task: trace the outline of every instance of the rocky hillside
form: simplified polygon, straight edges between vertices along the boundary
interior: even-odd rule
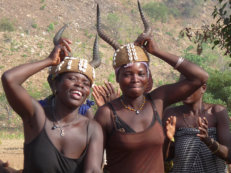
[[[96,2],[100,4],[103,28],[106,32],[123,44],[134,41],[139,34],[143,32],[143,28],[138,11],[136,0],[77,0],[8,0],[0,0],[0,58],[1,62],[0,67],[0,75],[6,70],[12,67],[23,63],[35,61],[44,58],[48,56],[53,47],[52,39],[56,31],[66,23],[70,24],[64,35],[72,40],[72,47],[74,55],[91,59],[92,53],[92,47],[96,31],[95,27],[96,17]],[[208,3],[202,3],[198,12],[197,17],[185,18],[175,18],[172,16],[168,16],[166,21],[157,20],[147,17],[152,24],[155,39],[161,48],[178,55],[182,54],[183,50],[191,44],[188,40],[179,38],[179,31],[186,26],[200,26],[207,23],[211,20],[210,15],[213,5]],[[102,63],[101,67],[97,69],[97,79],[96,84],[102,84],[104,80],[109,80],[115,83],[114,77],[114,73],[111,67],[113,53],[113,49],[100,39],[100,52],[102,59]],[[151,57],[151,65],[155,86],[163,83],[174,81],[177,74],[172,68],[165,63],[154,57]],[[25,85],[29,91],[34,97],[39,98],[49,94],[49,88],[46,81],[47,70],[43,70],[42,72],[35,75],[27,81]],[[1,110],[0,121],[7,115],[12,114],[7,104],[1,86],[0,88]],[[159,0],[140,0],[142,6],[154,2],[159,3],[163,1]],[[5,26],[9,27],[7,32],[1,28]],[[185,1],[179,1],[179,5],[183,4]]]

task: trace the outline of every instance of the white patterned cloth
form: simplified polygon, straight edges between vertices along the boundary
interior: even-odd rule
[[[178,128],[175,134],[175,149],[174,160],[173,158],[174,165],[172,171],[172,173],[224,173],[226,172],[226,168],[225,161],[219,158],[211,152],[205,144],[201,141],[199,137],[195,136],[199,133],[199,130],[195,128]],[[213,127],[208,129],[208,133],[211,138],[217,139],[216,134],[216,129],[217,128]]]

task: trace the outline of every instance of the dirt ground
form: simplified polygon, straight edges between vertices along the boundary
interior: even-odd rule
[[[22,169],[23,167],[23,139],[12,139],[2,140],[1,138],[0,151],[0,159],[4,161],[4,162],[7,161],[9,162],[10,166],[16,169]]]

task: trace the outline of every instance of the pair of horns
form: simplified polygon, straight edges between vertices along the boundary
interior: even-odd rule
[[[89,62],[90,65],[95,68],[99,67],[101,63],[101,59],[99,55],[98,42],[98,36],[97,34],[94,42],[93,53],[93,57],[92,61]],[[53,39],[53,42],[55,46],[59,44],[59,40],[60,40],[65,29],[67,28],[68,24],[65,24],[55,35]]]
[[[103,32],[101,28],[101,24],[100,13],[99,4],[97,4],[97,30],[98,34],[103,40],[109,44],[116,50],[120,48],[120,44],[119,44],[114,40],[108,36]],[[151,35],[151,28],[148,23],[144,16],[139,0],[136,2],[138,3],[138,7],[140,14],[144,27],[144,32],[142,33],[145,33],[149,35],[150,33]]]

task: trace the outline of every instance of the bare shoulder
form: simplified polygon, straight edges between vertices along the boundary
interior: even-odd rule
[[[176,116],[182,113],[183,111],[183,105],[179,105],[181,106],[177,106],[167,107],[164,111],[164,116],[172,116],[172,115]]]
[[[165,122],[170,116],[174,116],[178,117],[182,114],[183,110],[183,105],[179,106],[172,106],[168,107],[164,110],[164,114],[163,119]]]
[[[89,119],[89,127],[88,127],[91,134],[102,134],[102,129],[100,125],[97,121],[93,119]]]
[[[96,113],[94,119],[95,117],[95,120],[101,124],[102,123],[109,120],[110,119],[111,111],[111,110],[108,104],[106,104],[98,108],[97,112]]]
[[[209,105],[210,108],[212,113],[216,114],[224,111],[225,113],[227,111],[225,106],[217,104],[206,104]]]
[[[218,122],[225,122],[225,121],[229,122],[228,112],[225,106],[217,104],[206,104],[210,107],[207,108],[208,112],[212,114],[214,116],[215,116]]]

